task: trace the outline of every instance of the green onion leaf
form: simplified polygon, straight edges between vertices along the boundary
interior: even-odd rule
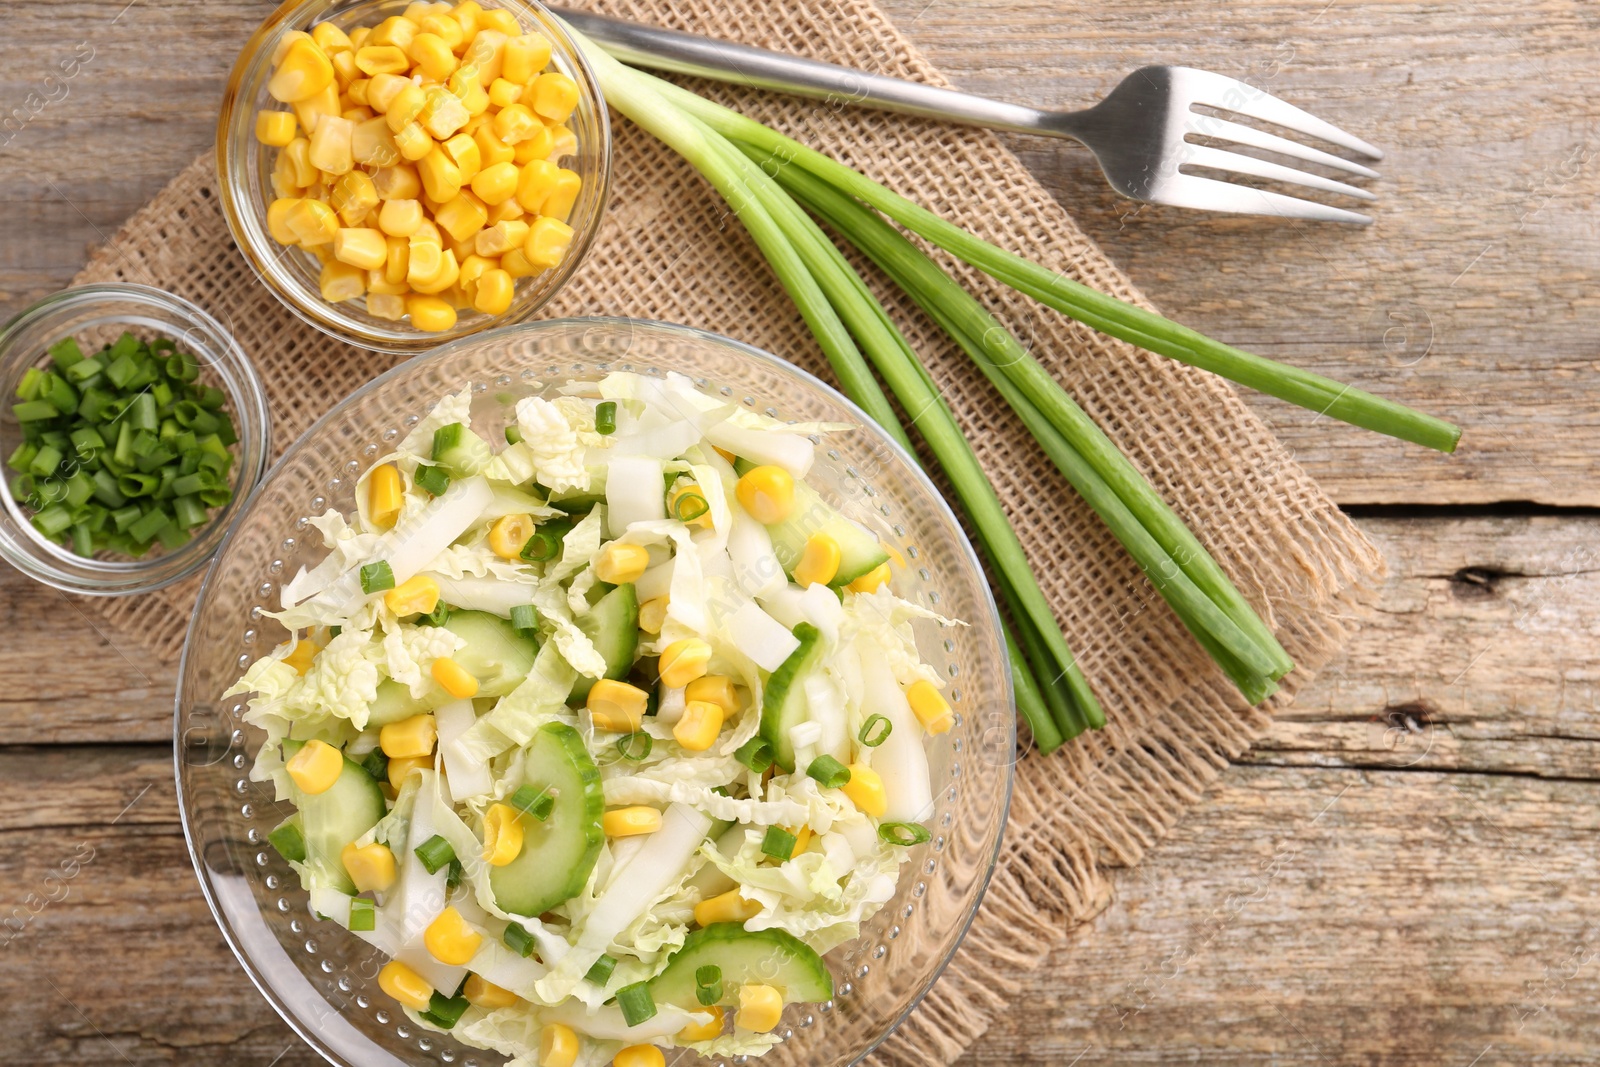
[[[657,1009],[650,992],[649,982],[638,982],[617,989],[616,1000],[627,1026],[635,1026],[648,1020],[656,1015]]]
[[[712,1006],[722,999],[723,991],[723,978],[721,968],[715,965],[705,965],[697,968],[695,973],[696,993],[697,1001],[703,1006]]]
[[[414,853],[430,876],[457,858],[454,850],[450,843],[440,835],[435,834],[414,849]]]
[[[891,721],[881,714],[872,714],[863,724],[858,734],[858,742],[865,747],[874,748],[884,743],[891,734],[893,726]]]
[[[537,613],[533,605],[512,605],[510,616],[510,621],[514,630],[523,633],[531,633],[537,630],[538,622]]]
[[[453,1028],[470,1006],[470,1002],[464,997],[447,997],[436,991],[432,994],[428,1010],[419,1014],[421,1018],[442,1029],[448,1030]]]
[[[527,958],[533,954],[536,946],[536,940],[533,935],[518,923],[513,922],[508,924],[502,935],[502,942],[520,957]]]
[[[796,835],[778,826],[769,826],[761,843],[761,852],[765,855],[780,861],[786,861],[792,858],[797,841]]]
[[[601,955],[586,973],[585,980],[602,987],[608,982],[618,963],[616,959],[608,955]]]
[[[908,847],[927,842],[931,837],[930,832],[920,824],[904,822],[883,822],[878,829],[879,838],[890,844]]]
[[[814,759],[807,768],[806,774],[825,788],[839,788],[848,783],[852,777],[849,769],[832,756],[822,755]]]
[[[434,497],[442,496],[449,487],[450,481],[449,475],[442,467],[422,464],[417,467],[414,477],[415,484]]]
[[[650,755],[653,745],[653,739],[650,734],[640,731],[635,731],[622,736],[615,742],[615,747],[621,759],[634,762],[642,761]]]
[[[763,773],[774,764],[774,755],[770,744],[758,735],[745,742],[734,754],[737,761],[755,773]]]
[[[596,433],[603,435],[612,435],[616,429],[616,419],[617,405],[615,401],[608,400],[598,403],[595,410],[595,421]]]
[[[541,822],[547,821],[552,813],[556,795],[547,788],[537,788],[525,783],[513,793],[508,804],[520,813],[526,814]]]
[[[387,560],[380,560],[361,567],[359,572],[361,588],[368,595],[395,588],[395,578]]]

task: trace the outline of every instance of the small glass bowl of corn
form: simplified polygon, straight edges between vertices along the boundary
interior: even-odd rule
[[[559,22],[541,5],[514,0],[443,2],[293,0],[276,9],[247,43],[230,77],[219,120],[217,158],[222,207],[236,243],[263,281],[297,315],[325,332],[362,347],[410,355],[488,327],[526,318],[549,301],[572,274],[598,230],[609,190],[610,132],[604,103],[594,77]]]

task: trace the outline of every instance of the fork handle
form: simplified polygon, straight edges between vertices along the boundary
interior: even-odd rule
[[[760,48],[572,10],[551,8],[554,13],[624,63],[732,83],[994,129],[1037,134],[1064,134],[1058,113],[1053,124],[1045,122],[1052,113],[956,91],[864,72]]]

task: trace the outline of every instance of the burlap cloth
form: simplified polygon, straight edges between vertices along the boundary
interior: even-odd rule
[[[918,313],[885,294],[952,405],[1010,513],[1074,648],[1108,711],[1109,726],[1048,757],[1023,757],[1002,858],[979,916],[952,965],[919,1010],[875,1056],[881,1062],[923,1063],[955,1059],[1006,1007],[1021,975],[1110,902],[1109,868],[1134,864],[1266,724],[1271,709],[1247,709],[1088,507],[1067,487],[987,383]],[[969,271],[971,289],[1011,326],[1153,482],[1273,624],[1300,667],[1275,702],[1280,704],[1336,651],[1354,594],[1382,567],[1376,552],[1225,382],[1094,334]],[[685,323],[744,339],[830,378],[822,355],[741,227],[724,224],[722,204],[688,166],[633,127],[619,120],[611,213],[587,261],[544,315],[629,315]],[[255,278],[233,246],[219,211],[209,153],[184,171],[95,255],[77,282],[115,279],[151,283],[194,300],[220,318],[256,361],[269,392],[276,448],[288,445],[328,406],[391,365],[394,358],[341,345],[293,318]],[[983,132],[720,88],[714,95],[817,146],[986,238],[1111,294],[1142,304],[1142,296],[994,136]],[[746,0],[688,5],[662,0],[599,0],[603,12],[772,47],[905,78],[948,84],[868,0]],[[160,657],[176,658],[198,583],[191,581],[156,594],[99,604],[113,626]]]

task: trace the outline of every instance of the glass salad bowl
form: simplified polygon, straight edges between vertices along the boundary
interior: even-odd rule
[[[263,738],[243,723],[244,701],[220,696],[252,661],[288,636],[264,611],[276,609],[281,583],[326,553],[308,518],[329,508],[352,509],[357,479],[445,394],[474,382],[473,426],[494,436],[513,420],[516,400],[621,369],[657,376],[677,370],[703,389],[785,420],[847,423],[857,428],[828,435],[808,480],[823,496],[901,551],[907,563],[893,579],[896,594],[968,624],[956,629],[918,621],[917,640],[922,659],[947,675],[957,725],[929,749],[935,808],[925,822],[932,839],[913,847],[893,897],[862,929],[861,937],[827,954],[836,996],[829,1003],[789,1005],[777,1031],[786,1038],[761,1061],[822,1067],[855,1064],[889,1035],[929,990],[968,929],[993,870],[1011,796],[1016,735],[1009,672],[996,610],[976,557],[947,505],[914,461],[833,388],[774,356],[728,339],[687,328],[626,319],[578,319],[509,326],[455,340],[376,379],[330,410],[287,452],[246,505],[210,568],[191,623],[180,670],[175,719],[177,777],[184,828],[201,887],[227,939],[255,984],[302,1038],[336,1064],[498,1064],[502,1057],[414,1027],[375,981],[386,957],[335,923],[314,915],[294,873],[265,840],[289,808],[274,802],[270,783],[251,783],[247,771]],[[702,1063],[691,1051],[672,1051],[671,1063]]]

